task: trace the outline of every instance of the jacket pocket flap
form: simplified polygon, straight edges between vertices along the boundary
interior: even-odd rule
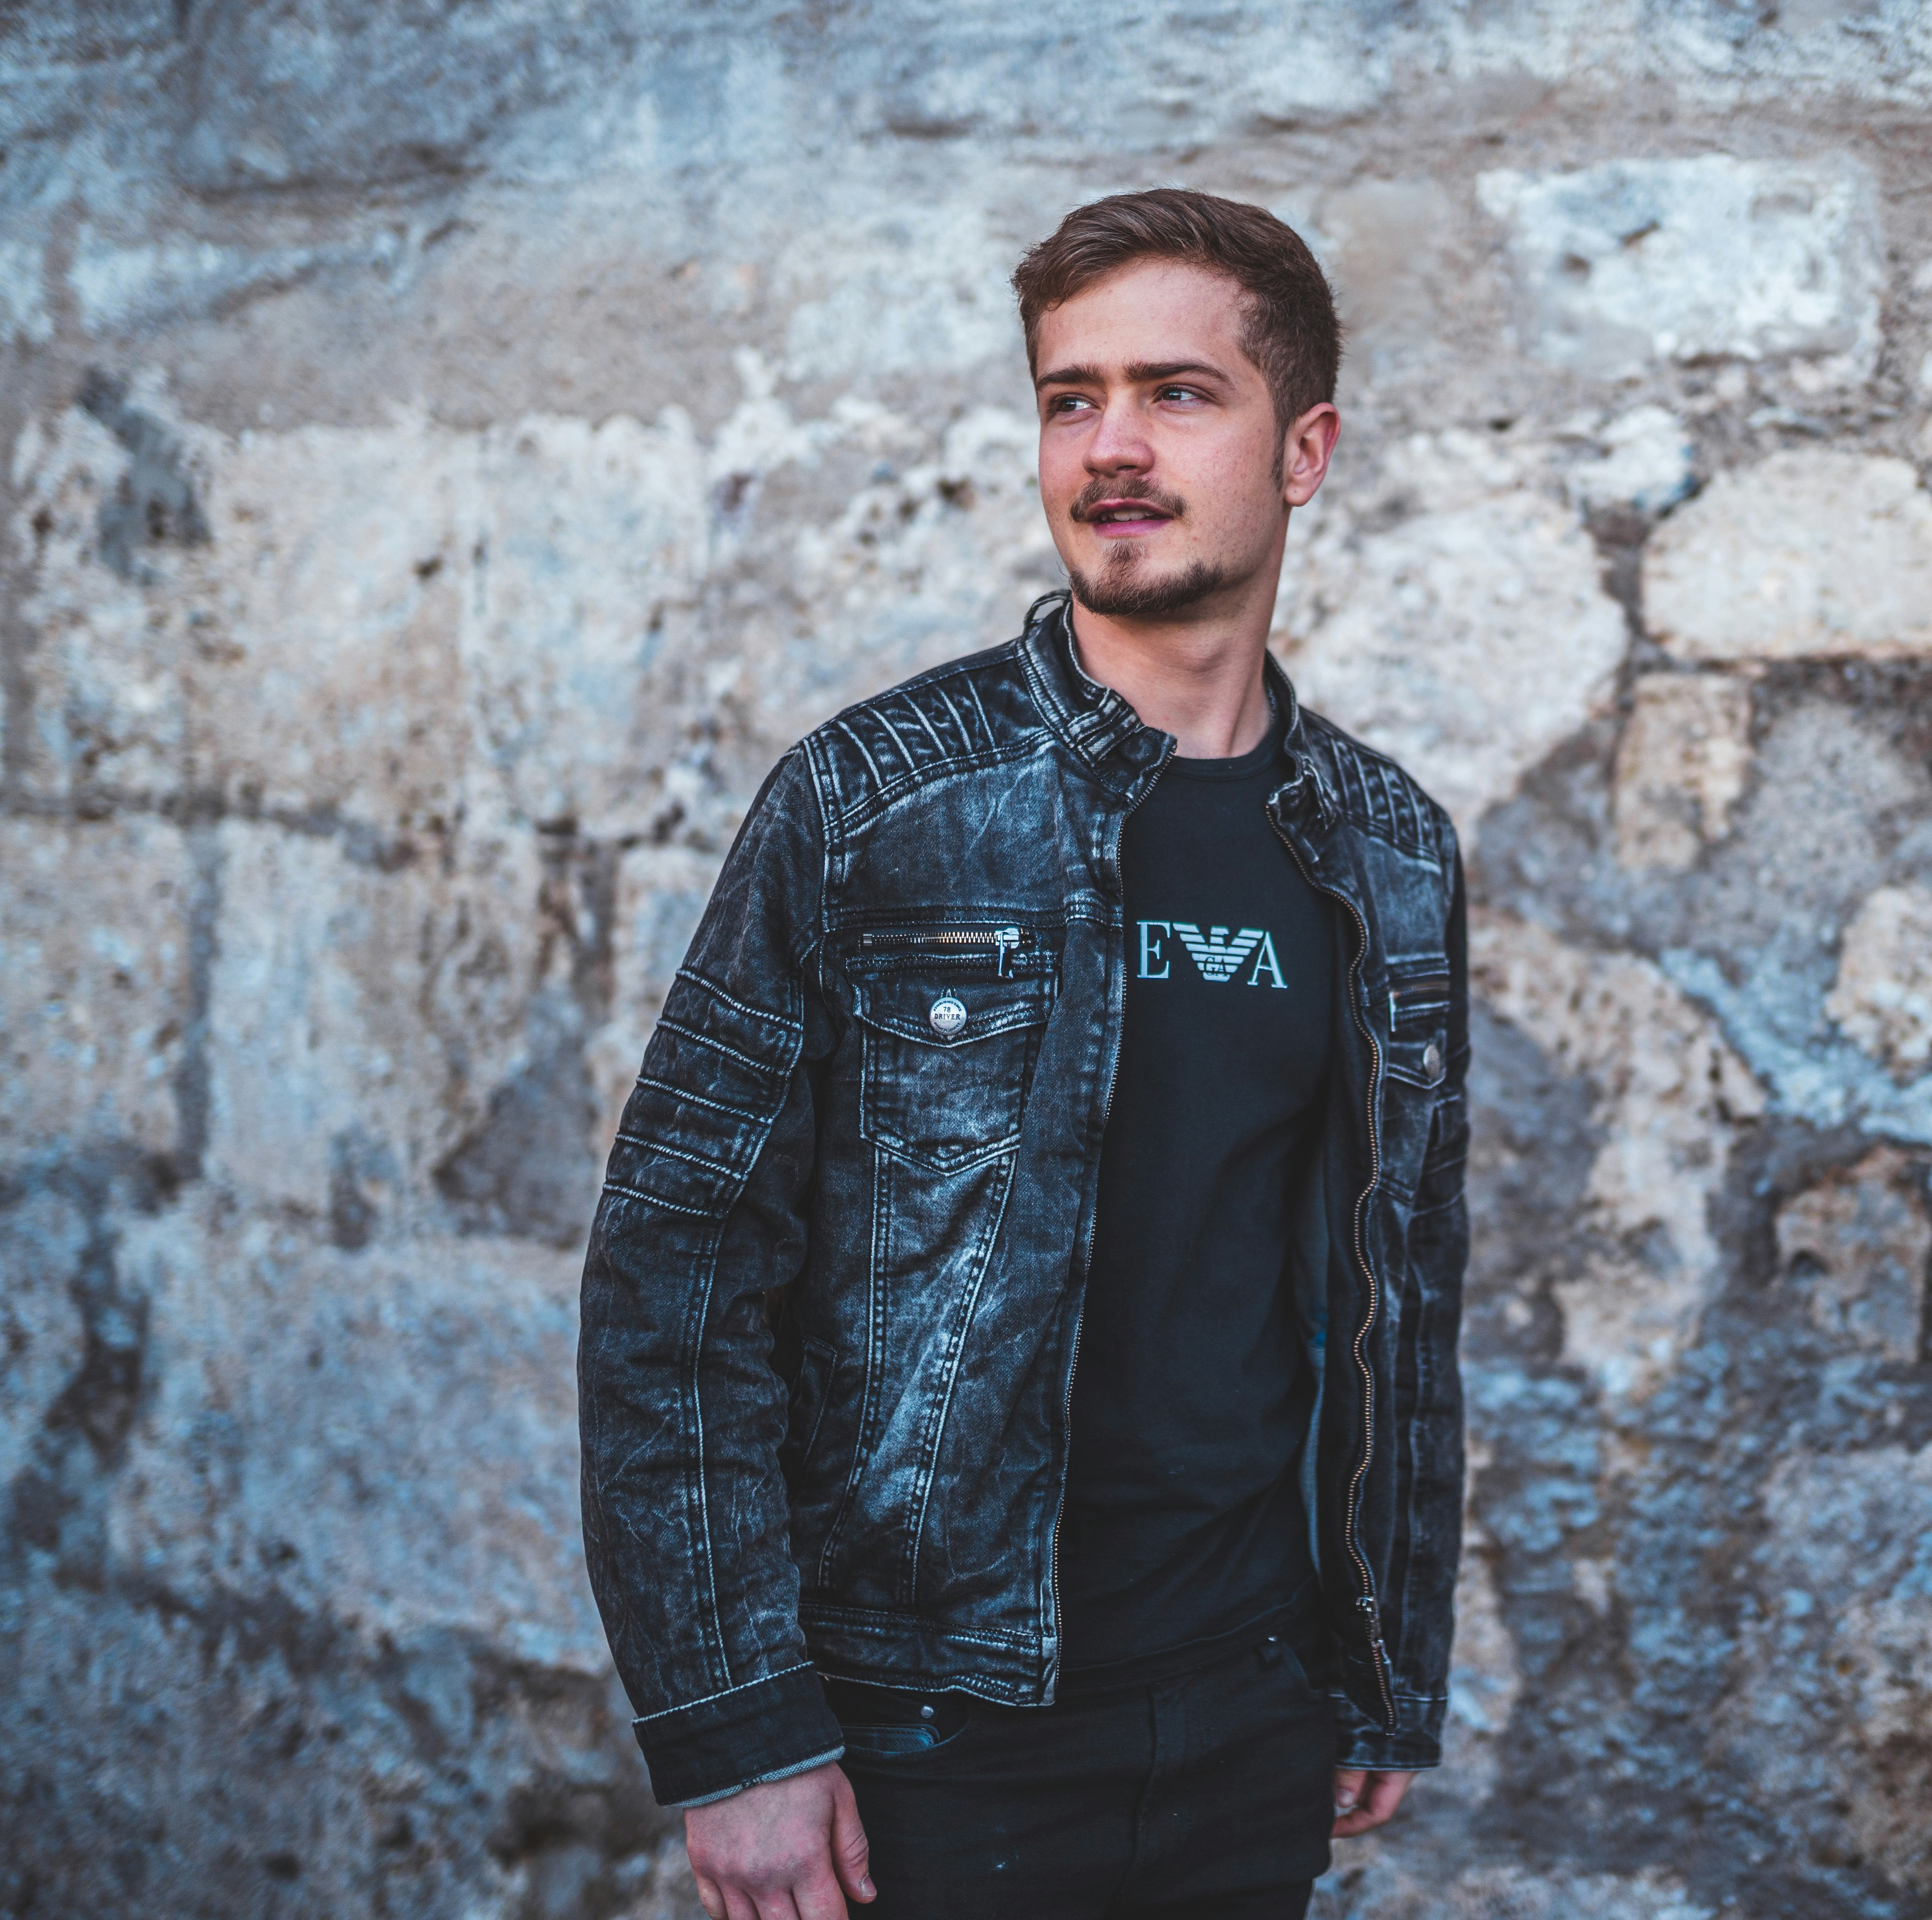
[[[1418,1086],[1434,1087],[1447,1077],[1448,1025],[1452,978],[1445,955],[1424,954],[1391,958],[1387,972],[1387,1069],[1391,1076]]]
[[[1052,1011],[1054,981],[1044,975],[1000,978],[983,973],[976,978],[936,966],[884,973],[855,981],[857,1016],[868,1025],[906,1040],[934,1047],[959,1047],[1015,1028],[1045,1023]]]

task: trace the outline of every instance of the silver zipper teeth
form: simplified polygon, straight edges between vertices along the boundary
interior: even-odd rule
[[[861,936],[861,950],[897,948],[927,949],[935,948],[992,948],[998,957],[999,970],[1003,977],[1008,972],[1015,955],[1034,946],[1034,936],[1031,930],[1010,926],[1000,927],[945,928],[920,931],[863,933]]]
[[[1418,1002],[1426,1004],[1445,1004],[1449,996],[1450,982],[1448,975],[1412,981],[1391,989],[1390,998],[1399,1002]]]
[[[952,945],[992,945],[1000,943],[1003,937],[1020,930],[977,927],[968,929],[949,928],[884,933],[868,932],[861,936],[862,945],[868,948],[882,946]]]
[[[1396,1020],[1419,1011],[1426,1013],[1448,1007],[1450,984],[1446,975],[1438,982],[1432,981],[1409,984],[1405,987],[1391,988],[1389,996],[1391,1017]]]
[[[1375,1099],[1382,1065],[1379,1044],[1362,1013],[1359,984],[1369,939],[1366,923],[1354,904],[1341,893],[1316,881],[1298,849],[1274,819],[1271,807],[1268,810],[1270,823],[1311,888],[1346,907],[1358,930],[1357,952],[1349,971],[1349,999],[1354,1022],[1370,1047],[1372,1065],[1366,1104],[1372,1167],[1369,1182],[1358,1198],[1354,1216],[1355,1251],[1369,1290],[1369,1308],[1357,1332],[1352,1351],[1364,1386],[1363,1452],[1348,1483],[1345,1514],[1345,1541],[1360,1576],[1364,1590],[1357,1606],[1367,1618],[1373,1667],[1384,1704],[1385,1724],[1393,1732],[1396,1717],[1372,1575],[1358,1543],[1356,1527],[1360,1491],[1372,1453],[1373,1378],[1364,1354],[1365,1342],[1378,1312],[1379,1286],[1366,1252],[1363,1224],[1369,1200],[1379,1182],[1380,1160],[1375,1122]]]
[[[1060,1590],[1059,1549],[1067,1474],[1064,1465],[1059,1501],[1056,1507],[1052,1534],[1050,1586],[1056,1644],[1059,1639],[1058,1601]],[[1068,1461],[1070,1464],[1071,1399],[1084,1327],[1084,1276],[1082,1305],[1076,1323],[1063,1410],[1063,1426],[1066,1437]],[[1169,756],[1165,750],[1142,795],[1124,809],[1114,837],[1110,861],[1118,881],[1120,851],[1126,819],[1148,798]],[[1102,1103],[1102,1139],[1111,1111],[1118,1081],[1120,1037],[1117,1033],[1110,1062],[1107,1089]],[[1097,1194],[1096,1203],[1090,1220],[1082,1250],[1082,1276],[1089,1272],[1097,1226]]]

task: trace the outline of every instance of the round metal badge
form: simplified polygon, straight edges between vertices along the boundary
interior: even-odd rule
[[[968,1019],[968,1009],[960,1000],[950,993],[934,999],[928,1011],[928,1020],[934,1030],[943,1038],[950,1038],[962,1029]]]

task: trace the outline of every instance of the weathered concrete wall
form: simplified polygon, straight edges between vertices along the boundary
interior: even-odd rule
[[[1092,193],[1174,178],[1262,200],[1304,225],[1340,281],[1354,328],[1340,465],[1295,531],[1280,642],[1312,699],[1403,755],[1457,810],[1472,847],[1481,1015],[1470,1378],[1474,1476],[1452,1757],[1392,1835],[1348,1847],[1323,1916],[1901,1916],[1932,1913],[1932,29],[1916,0],[1417,0],[1097,14],[1066,5],[610,5],[69,2],[9,13],[0,71],[0,443],[5,453],[0,1089],[0,1905],[14,1914],[591,1916],[694,1912],[629,1742],[577,1559],[570,1366],[576,1259],[610,1123],[734,820],[780,748],[845,699],[1011,630],[1054,567],[1034,503],[1027,393],[1003,275],[1020,247]]]

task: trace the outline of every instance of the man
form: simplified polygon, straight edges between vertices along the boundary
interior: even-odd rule
[[[1078,209],[1015,275],[1040,406],[1041,496],[1072,589],[1035,607],[1023,636],[849,709],[787,755],[755,801],[659,1021],[614,1150],[586,1266],[580,1369],[586,1542],[593,1582],[659,1799],[679,1805],[706,1910],[737,1920],[830,1920],[851,1900],[906,1916],[1299,1915],[1336,1835],[1378,1825],[1440,1749],[1462,1469],[1456,1349],[1463,1262],[1466,995],[1461,871],[1450,822],[1398,768],[1303,709],[1265,650],[1289,513],[1316,493],[1336,443],[1338,331],[1328,288],[1301,241],[1260,209],[1166,189]]]

